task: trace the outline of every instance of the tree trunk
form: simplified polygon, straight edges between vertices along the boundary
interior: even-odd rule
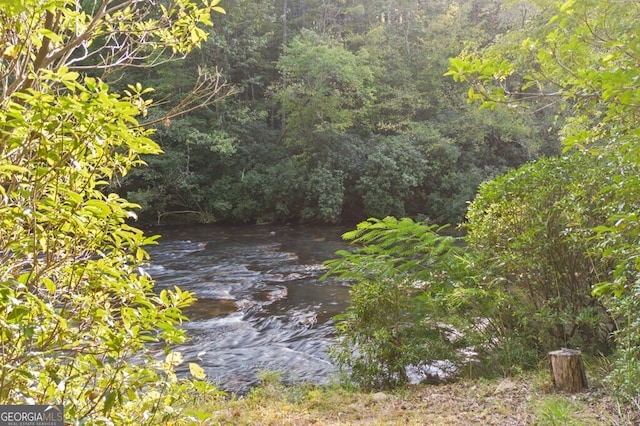
[[[560,350],[554,351],[549,353],[551,372],[553,380],[554,386],[557,390],[573,393],[578,392],[588,387],[584,366],[581,356],[581,351],[563,348]]]
[[[282,14],[283,22],[283,38],[282,47],[283,53],[288,44],[288,22],[287,24],[288,16],[288,0],[284,0],[283,7],[283,16]],[[280,139],[282,139],[285,133],[286,127],[286,113],[282,107],[281,118],[281,129]],[[282,72],[282,82],[283,92],[286,92],[287,86],[286,73]]]

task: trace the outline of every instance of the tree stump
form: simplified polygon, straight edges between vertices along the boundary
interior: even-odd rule
[[[553,380],[554,386],[557,390],[573,393],[578,392],[588,387],[584,366],[581,356],[581,352],[577,350],[563,348],[560,350],[554,351],[549,353],[551,372]]]

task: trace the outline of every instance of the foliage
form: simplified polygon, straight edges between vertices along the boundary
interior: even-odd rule
[[[309,221],[312,220],[317,220],[327,223],[337,223],[340,219],[342,212],[342,208],[344,201],[344,174],[339,170],[332,170],[327,167],[319,166],[315,169],[311,170],[307,183],[308,184],[305,201],[305,207],[301,212],[301,219]]]
[[[339,341],[332,354],[341,368],[348,372],[355,383],[367,389],[393,387],[408,382],[407,370],[409,366],[424,367],[443,359],[455,360],[461,356],[455,350],[461,347],[464,339],[452,338],[453,326],[447,323],[445,304],[446,295],[460,285],[458,279],[464,277],[464,265],[458,258],[459,249],[455,238],[438,235],[442,228],[406,219],[387,218],[381,220],[373,219],[359,223],[356,229],[343,235],[345,239],[358,246],[352,251],[337,251],[338,259],[325,262],[330,268],[327,274],[351,281],[351,303],[346,312],[336,318]]]
[[[143,246],[156,241],[129,224],[136,206],[114,193],[110,187],[133,167],[141,164],[140,155],[159,153],[159,148],[150,138],[151,132],[140,126],[137,117],[147,115],[148,91],[139,84],[129,86],[121,95],[112,92],[104,81],[77,71],[88,70],[98,75],[101,68],[115,69],[145,57],[152,63],[162,49],[181,55],[193,49],[206,35],[199,24],[211,25],[210,12],[221,11],[216,1],[200,4],[184,0],[157,9],[141,2],[34,2],[6,9],[0,14],[2,57],[0,68],[4,77],[0,94],[0,348],[0,401],[4,404],[64,404],[66,422],[90,424],[161,424],[181,414],[174,407],[189,400],[195,392],[218,393],[209,383],[176,378],[173,367],[183,361],[177,353],[167,353],[168,345],[182,342],[186,338],[179,325],[185,319],[180,310],[194,300],[192,295],[177,288],[154,293],[152,279],[140,268],[148,258]],[[190,370],[200,380],[205,376],[195,363]]]
[[[215,216],[202,205],[205,200],[202,193],[201,176],[193,171],[202,168],[207,154],[211,152],[216,152],[227,155],[235,150],[233,143],[224,132],[207,132],[199,130],[198,121],[193,118],[182,118],[172,121],[169,127],[162,126],[154,132],[154,139],[162,147],[163,156],[144,156],[147,167],[134,169],[127,177],[123,189],[127,191],[127,198],[141,205],[148,214],[155,213],[158,222],[170,215],[186,217],[191,216],[204,223],[215,220]]]
[[[477,317],[487,318],[487,333],[500,337],[495,342],[498,352],[503,352],[503,366],[523,364],[535,365],[537,356],[559,347],[577,347],[589,353],[610,352],[610,334],[616,327],[601,301],[591,295],[592,288],[607,275],[607,264],[594,257],[591,249],[594,235],[592,228],[604,220],[606,199],[602,198],[599,189],[606,179],[607,163],[579,153],[565,157],[539,160],[483,184],[469,208],[466,222],[468,251],[476,271],[478,288],[468,296],[470,300],[476,299],[479,291],[485,294],[484,303],[474,303]],[[531,359],[516,357],[508,353],[516,346],[531,349]]]
[[[612,313],[619,321],[619,329],[615,335],[619,348],[616,355],[616,363],[609,377],[609,382],[615,387],[617,396],[624,402],[634,406],[638,411],[640,400],[637,384],[640,379],[640,365],[638,358],[638,347],[640,343],[640,320],[637,313],[640,306],[638,294],[639,289],[637,282],[631,285],[626,286],[625,291],[631,292],[629,296],[612,298],[608,303],[611,307]]]
[[[153,221],[184,220],[253,223],[266,220],[335,223],[389,215],[427,217],[439,223],[461,223],[466,207],[481,182],[536,157],[541,152],[557,152],[556,134],[547,132],[557,111],[544,110],[529,117],[513,113],[509,108],[479,111],[466,103],[466,89],[444,76],[450,56],[485,44],[504,31],[513,29],[519,18],[496,1],[487,2],[438,0],[420,6],[407,2],[369,0],[355,4],[331,1],[229,0],[224,4],[231,14],[212,29],[202,48],[182,62],[112,74],[117,84],[144,81],[155,87],[160,106],[150,112],[147,121],[158,125],[154,139],[166,154],[165,158],[144,158],[150,168],[135,170],[125,178],[119,191],[143,205],[141,219]],[[203,74],[227,80],[232,86],[211,95],[216,106],[190,111],[186,116],[158,122],[159,117],[172,114],[176,107],[193,98],[191,89]],[[290,179],[298,195],[281,196],[283,179]],[[278,194],[279,200],[269,200],[269,194]],[[282,177],[267,176],[281,171]]]
[[[366,112],[373,95],[372,83],[373,75],[367,64],[367,51],[362,51],[354,54],[338,44],[321,38],[313,32],[306,30],[292,40],[278,61],[277,68],[283,75],[282,89],[277,92],[276,100],[280,102],[286,119],[287,139],[293,143],[300,144],[314,132],[333,131],[344,131],[354,126]]]
[[[170,220],[170,212],[186,212],[198,220],[209,219],[224,223],[254,223],[258,221],[302,221],[308,223],[334,223],[359,220],[364,216],[405,215],[415,217],[428,217],[434,221],[462,220],[467,204],[481,181],[492,176],[503,168],[491,169],[481,162],[478,166],[462,163],[459,146],[436,130],[429,137],[416,130],[414,135],[373,135],[368,137],[330,132],[312,136],[309,147],[302,153],[279,142],[279,131],[255,123],[246,125],[243,134],[235,143],[233,153],[213,155],[207,147],[163,143],[165,155],[147,160],[151,167],[137,170],[130,174],[125,186],[131,199],[146,206],[151,219]]]
[[[425,155],[405,137],[386,137],[379,143],[373,145],[362,168],[355,188],[361,196],[365,211],[375,217],[384,217],[388,215],[402,217],[406,215],[404,203],[415,196],[415,191],[424,186],[424,181],[428,168],[428,161]]]
[[[633,327],[638,320],[636,283],[638,279],[638,249],[640,242],[637,220],[637,176],[639,147],[638,112],[640,92],[638,88],[638,60],[640,49],[636,35],[640,10],[637,4],[604,0],[575,1],[570,0],[563,3],[548,1],[537,2],[545,12],[541,13],[543,25],[531,26],[483,51],[466,53],[451,60],[450,74],[456,79],[471,82],[469,97],[490,107],[504,103],[532,109],[560,103],[568,118],[560,131],[564,139],[565,150],[582,150],[596,157],[593,161],[604,165],[600,183],[594,196],[599,223],[586,223],[592,227],[588,250],[593,259],[601,259],[601,282],[594,286],[594,291],[612,312],[621,329],[615,334],[620,353],[619,367],[612,378],[625,398],[638,398],[637,389],[633,390],[627,385],[636,377],[640,361],[631,355],[638,353],[639,344]]]

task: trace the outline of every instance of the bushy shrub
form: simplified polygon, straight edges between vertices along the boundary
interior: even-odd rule
[[[357,245],[353,251],[338,252],[340,258],[329,262],[330,273],[352,281],[352,304],[337,321],[341,341],[332,354],[358,385],[370,388],[398,385],[407,381],[406,370],[407,365],[428,364],[441,359],[457,360],[459,369],[463,362],[459,350],[463,347],[474,350],[476,363],[468,363],[468,372],[512,374],[524,368],[535,367],[548,351],[563,347],[573,347],[592,354],[610,354],[616,351],[616,361],[610,380],[621,398],[638,402],[637,380],[640,376],[639,296],[638,279],[638,196],[637,173],[630,163],[617,162],[615,156],[574,153],[563,157],[546,159],[526,165],[482,185],[478,195],[469,207],[464,249],[457,247],[462,241],[438,235],[441,230],[427,224],[389,218],[364,222],[344,237]],[[614,166],[619,173],[630,175],[627,180],[609,173]],[[455,329],[459,334],[457,339],[450,339],[450,332]]]
[[[640,234],[640,169],[635,156],[624,154],[628,148],[623,145],[620,149],[608,153],[612,170],[616,171],[602,188],[601,194],[611,201],[607,205],[607,221],[594,228],[595,236],[592,249],[595,257],[610,266],[608,273],[594,288],[594,294],[599,296],[609,311],[618,328],[614,335],[616,346],[614,367],[609,379],[615,390],[617,396],[626,403],[633,402],[635,407],[640,410],[640,389],[637,384],[640,379]],[[638,142],[632,139],[625,142],[635,146]]]
[[[340,342],[333,348],[332,356],[356,384],[367,389],[392,387],[408,382],[407,366],[426,367],[439,360],[455,360],[460,358],[459,348],[464,346],[464,339],[451,337],[455,334],[454,325],[447,322],[446,295],[452,292],[460,283],[458,279],[464,276],[464,263],[457,257],[460,251],[456,238],[439,234],[440,228],[411,220],[388,217],[382,220],[373,219],[360,223],[355,230],[345,234],[344,238],[357,246],[353,251],[338,251],[339,258],[326,262],[330,268],[328,274],[352,281],[351,303],[345,313],[336,319]]]
[[[476,198],[469,207],[466,224],[469,259],[472,259],[477,278],[477,289],[487,293],[487,303],[474,305],[478,316],[487,318],[488,331],[498,338],[495,346],[504,352],[515,346],[506,342],[516,339],[518,346],[535,350],[529,353],[532,357],[549,350],[561,347],[575,347],[591,352],[610,353],[612,346],[611,333],[616,327],[600,300],[592,295],[593,287],[607,276],[608,266],[593,254],[594,227],[606,220],[606,200],[599,191],[607,181],[606,164],[595,157],[576,154],[570,156],[540,160],[508,173],[482,185]],[[511,359],[516,365],[526,359]]]
[[[406,206],[411,200],[424,192],[425,179],[429,165],[425,154],[406,137],[381,137],[372,139],[367,157],[357,179],[356,190],[362,201],[365,215],[373,217],[384,217],[388,215],[399,217],[407,215]]]
[[[121,94],[114,93],[105,82],[69,69],[66,62],[98,57],[102,48],[112,53],[91,74],[111,65],[123,65],[144,50],[152,63],[154,49],[186,53],[205,37],[198,25],[208,23],[216,3],[204,5],[184,0],[162,9],[151,10],[145,5],[106,1],[86,14],[81,8],[93,8],[88,2],[9,2],[0,15],[3,44],[11,45],[10,60],[2,60],[4,78],[0,88],[0,404],[64,404],[65,421],[70,424],[164,424],[181,418],[180,407],[197,392],[213,397],[219,394],[210,383],[177,378],[174,368],[183,358],[168,348],[187,339],[180,325],[185,318],[180,310],[194,301],[193,295],[178,289],[154,291],[152,279],[142,269],[148,257],[143,247],[156,241],[130,224],[137,206],[115,194],[111,186],[141,162],[141,155],[158,153],[160,149],[149,137],[151,132],[140,125],[137,118],[147,113],[147,92],[140,84],[132,85]],[[203,380],[205,372],[195,364],[190,365],[193,375]],[[166,22],[167,28],[158,29],[158,21]]]

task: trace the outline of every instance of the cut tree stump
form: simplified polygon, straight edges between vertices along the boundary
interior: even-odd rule
[[[549,353],[551,372],[553,380],[554,386],[557,390],[573,393],[578,392],[588,387],[584,366],[581,356],[581,352],[577,350],[563,348],[560,350],[554,351]]]

